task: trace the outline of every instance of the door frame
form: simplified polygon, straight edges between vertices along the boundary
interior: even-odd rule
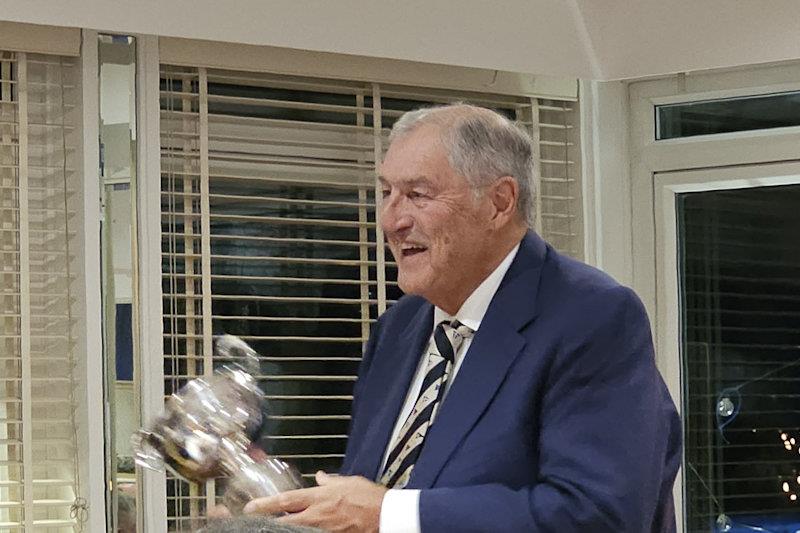
[[[656,269],[655,277],[657,288],[657,315],[659,319],[654,325],[657,354],[657,364],[681,413],[684,399],[684,381],[681,349],[682,345],[679,262],[678,263],[677,204],[678,194],[719,190],[727,190],[786,185],[800,185],[800,158],[793,162],[726,167],[684,171],[657,173],[654,178]],[[685,470],[681,469],[674,490],[679,531],[683,530],[685,525]]]
[[[651,320],[656,349],[656,362],[680,411],[683,403],[679,330],[680,326],[675,196],[686,192],[800,183],[800,127],[794,127],[699,136],[656,141],[655,109],[657,105],[793,91],[800,91],[800,61],[784,64],[675,75],[666,78],[627,82],[629,198],[616,201],[630,212],[630,232],[617,238],[629,239],[632,269],[631,284],[643,301]],[[674,489],[678,533],[685,531],[685,511],[684,474],[681,468]]]
[[[676,206],[678,194],[722,190],[746,189],[762,187],[800,184],[800,156],[796,161],[767,164],[760,164],[681,171],[655,173],[654,179],[654,197],[656,264],[655,273],[657,289],[657,315],[660,319],[654,324],[655,340],[660,349],[657,358],[658,365],[675,400],[682,400],[680,310],[680,286],[678,257],[677,212]],[[678,406],[680,412],[682,402]]]

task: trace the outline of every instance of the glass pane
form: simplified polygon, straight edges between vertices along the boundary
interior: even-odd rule
[[[800,185],[680,194],[677,204],[680,245],[680,269],[682,297],[682,346],[684,390],[686,508],[688,531],[796,531],[800,526],[800,386],[800,213]]]
[[[106,471],[111,491],[107,498],[110,508],[108,516],[109,530],[127,532],[136,532],[136,479],[130,442],[131,435],[140,426],[134,370],[133,313],[135,278],[132,234],[134,230],[133,195],[135,188],[136,155],[135,92],[135,40],[127,36],[99,35],[99,41],[101,188],[104,215],[101,224],[102,243],[104,340],[106,384],[105,391],[108,413],[106,440]]]
[[[660,140],[693,136],[796,126],[800,125],[800,91],[776,94],[685,103],[656,106],[656,139]]]

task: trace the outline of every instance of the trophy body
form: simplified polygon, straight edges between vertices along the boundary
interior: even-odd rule
[[[269,457],[262,461],[255,461],[247,453],[251,440],[260,427],[263,419],[262,408],[264,396],[254,377],[258,367],[257,354],[245,343],[236,337],[225,335],[215,341],[215,355],[234,362],[223,366],[208,377],[199,377],[191,381],[166,401],[164,411],[153,421],[133,435],[133,444],[136,463],[148,469],[161,470],[166,467],[180,477],[189,481],[200,483],[216,477],[229,477],[229,483],[223,501],[232,514],[239,514],[246,503],[255,498],[269,496],[304,486],[301,475],[294,468],[279,459]]]

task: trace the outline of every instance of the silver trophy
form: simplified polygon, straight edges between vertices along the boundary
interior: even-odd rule
[[[276,494],[305,486],[301,476],[295,468],[277,458],[271,457],[257,461],[247,454],[248,449],[263,420],[262,407],[264,396],[254,377],[259,367],[257,353],[246,343],[237,337],[226,334],[215,339],[214,357],[227,362],[210,376],[193,379],[166,401],[164,411],[149,424],[134,434],[132,441],[135,461],[140,466],[154,470],[168,469],[185,480],[200,483],[216,477],[229,477],[228,486],[223,497],[223,503],[233,515],[241,514],[244,505],[252,499]]]

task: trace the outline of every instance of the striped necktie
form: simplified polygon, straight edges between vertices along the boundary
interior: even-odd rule
[[[435,418],[442,399],[448,377],[451,373],[455,357],[464,339],[471,337],[474,332],[468,327],[455,320],[441,322],[436,326],[433,336],[434,342],[427,355],[426,372],[420,392],[413,408],[392,445],[380,483],[390,488],[402,488],[407,484],[414,466],[420,454],[425,437]]]

